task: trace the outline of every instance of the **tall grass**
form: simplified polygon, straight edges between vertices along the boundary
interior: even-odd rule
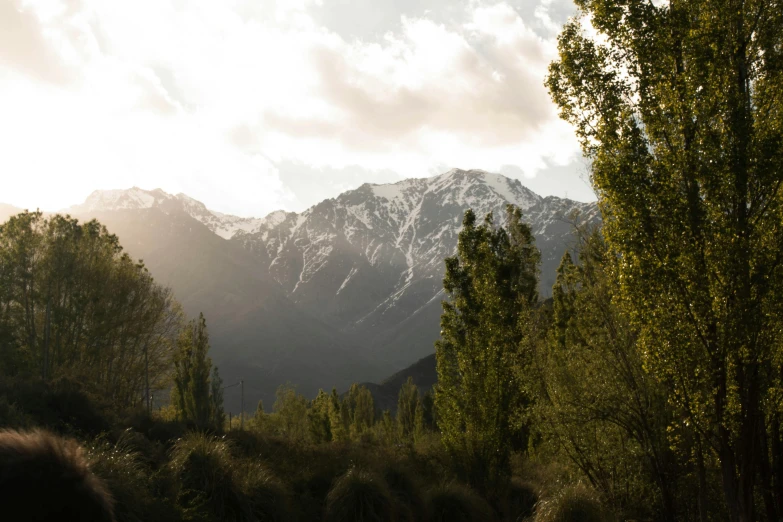
[[[247,500],[250,512],[255,520],[267,522],[288,522],[295,519],[292,511],[290,494],[286,486],[270,471],[259,463],[250,461],[240,471],[240,486]]]
[[[179,514],[177,510],[160,491],[155,491],[153,487],[157,473],[144,463],[143,458],[123,439],[114,445],[103,439],[97,439],[87,447],[87,456],[90,469],[105,482],[115,501],[115,515],[118,522],[144,522],[150,520],[166,521],[179,519]]]
[[[399,522],[417,522],[426,520],[428,513],[427,504],[419,482],[408,469],[399,463],[393,463],[384,467],[382,476],[388,486],[394,502],[396,515]]]
[[[170,467],[177,480],[177,501],[188,520],[245,520],[250,519],[249,506],[241,492],[234,485],[234,474],[237,465],[232,458],[229,446],[224,441],[196,432],[187,434],[175,444],[171,454]]]
[[[394,505],[390,491],[384,480],[377,474],[357,468],[353,468],[337,479],[327,496],[323,522],[395,522]]]
[[[539,503],[535,522],[611,522],[616,518],[603,507],[595,493],[583,486],[577,486],[564,488],[553,496]]]
[[[467,486],[456,484],[449,484],[437,487],[430,492],[430,522],[492,522],[496,520],[493,510],[487,502]]]

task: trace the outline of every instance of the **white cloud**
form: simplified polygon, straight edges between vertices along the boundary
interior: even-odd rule
[[[531,24],[549,23],[547,1],[536,10],[536,20],[525,21],[508,3],[469,3],[462,23],[442,24],[430,18],[401,18],[399,27],[377,41],[349,40],[321,26],[312,15],[313,10],[330,8],[328,0],[279,0],[260,16],[256,0],[137,0],[133,2],[98,0],[28,0],[23,8],[14,0],[0,0],[0,13],[12,14],[26,25],[0,43],[23,42],[22,53],[0,55],[0,142],[9,153],[0,158],[5,200],[19,205],[58,208],[76,202],[94,189],[138,186],[185,192],[219,210],[255,216],[280,207],[296,209],[316,196],[310,189],[305,198],[276,165],[307,165],[315,172],[352,173],[343,181],[324,184],[323,197],[358,178],[356,168],[405,176],[428,176],[436,165],[497,169],[513,164],[529,177],[550,165],[567,165],[579,154],[571,129],[559,120],[542,84],[548,63],[555,57],[555,31],[542,37]]]

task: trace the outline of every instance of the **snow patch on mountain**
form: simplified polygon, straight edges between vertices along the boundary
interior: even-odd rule
[[[109,210],[145,209],[157,206],[163,202],[172,200],[173,196],[159,189],[148,191],[135,187],[129,189],[101,190],[93,191],[82,204],[69,207],[66,212],[77,214],[81,214],[99,212]]]

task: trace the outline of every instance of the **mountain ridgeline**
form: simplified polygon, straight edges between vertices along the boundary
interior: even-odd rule
[[[517,180],[481,171],[455,169],[436,177],[406,180],[386,185],[367,184],[320,203],[300,213],[276,211],[263,218],[243,218],[211,211],[203,204],[183,194],[171,195],[159,189],[149,191],[138,188],[93,192],[84,203],[66,209],[75,218],[97,218],[116,234],[131,256],[142,259],[158,282],[170,286],[189,315],[206,314],[212,336],[212,355],[227,383],[245,380],[246,409],[260,398],[271,402],[277,385],[291,381],[303,392],[312,396],[320,387],[346,387],[353,381],[378,381],[432,353],[439,334],[444,258],[454,254],[465,210],[471,207],[479,217],[492,212],[499,221],[507,204],[519,205],[532,228],[541,256],[541,295],[549,296],[558,263],[573,238],[571,216],[577,211],[581,221],[599,222],[597,204],[536,195]],[[238,410],[238,389],[227,389],[227,410]]]

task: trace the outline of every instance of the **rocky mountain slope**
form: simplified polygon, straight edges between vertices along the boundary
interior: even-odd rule
[[[255,254],[261,269],[265,269],[295,303],[346,333],[375,353],[377,358],[399,368],[430,353],[438,331],[444,258],[454,254],[465,209],[472,208],[480,217],[492,212],[497,223],[501,223],[507,203],[518,205],[531,225],[542,255],[541,276],[541,294],[550,295],[556,268],[572,236],[571,215],[579,211],[582,220],[597,221],[600,217],[595,203],[580,203],[565,199],[538,196],[516,180],[478,170],[464,171],[456,169],[433,178],[411,179],[388,185],[365,185],[320,203],[302,213],[273,213],[254,231],[239,231],[230,238]]]

